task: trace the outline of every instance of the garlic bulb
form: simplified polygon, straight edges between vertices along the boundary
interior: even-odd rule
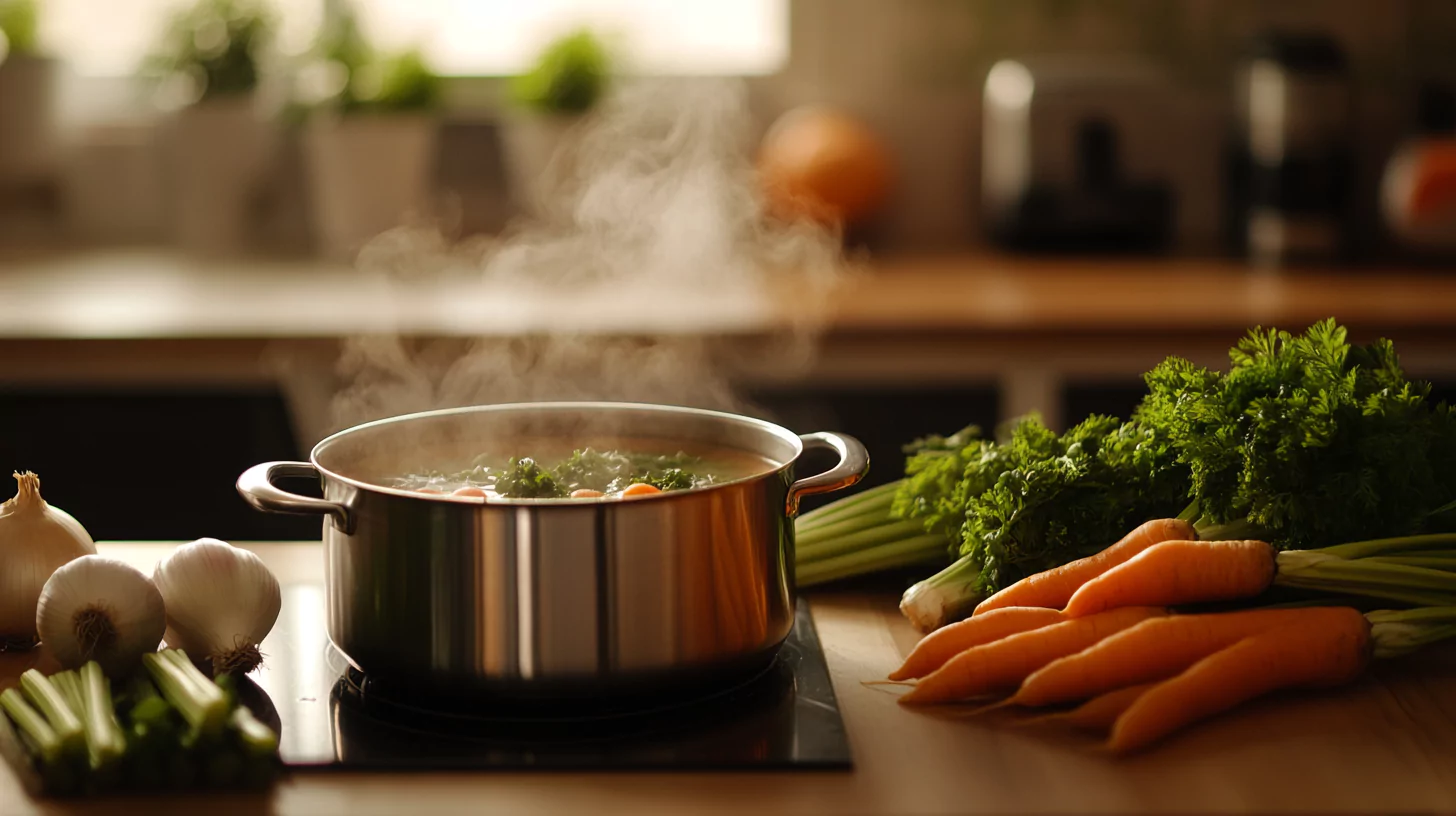
[[[257,667],[263,659],[258,647],[276,621],[282,603],[279,582],[255,554],[215,539],[203,538],[180,547],[158,564],[153,578],[165,602],[167,622],[165,639],[169,647],[185,650],[190,658],[210,664],[214,674],[233,672],[246,673]]]
[[[9,648],[31,648],[36,642],[37,603],[45,583],[58,568],[77,558],[97,552],[93,540],[77,520],[58,508],[49,505],[41,496],[39,479],[33,472],[14,473],[18,486],[18,495],[0,505],[0,651]]]
[[[61,567],[47,581],[41,594],[36,614],[36,624],[42,642],[65,668],[79,668],[89,660],[97,660],[107,677],[124,677],[136,668],[143,653],[156,651],[166,627],[166,616],[162,596],[150,578],[124,561],[88,554]]]

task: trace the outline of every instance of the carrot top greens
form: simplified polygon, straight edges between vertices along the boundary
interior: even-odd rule
[[[1225,375],[1172,357],[1145,375],[1150,390],[1135,415],[1138,422],[1158,429],[1177,452],[1178,463],[1188,466],[1200,529],[1236,521],[1253,525],[1250,531],[1283,548],[1316,548],[1354,540],[1452,528],[1452,519],[1431,517],[1456,496],[1456,421],[1447,405],[1431,403],[1429,384],[1406,379],[1391,343],[1384,339],[1367,346],[1349,346],[1344,328],[1327,319],[1300,336],[1273,330],[1252,332],[1231,351],[1232,368]]]
[[[886,493],[856,495],[806,515],[798,523],[800,584],[926,561],[944,545],[956,562],[906,593],[906,614],[924,626],[939,625],[1016,580],[1099,551],[1145,520],[1176,515],[1194,523],[1202,538],[1260,538],[1280,548],[1312,548],[1359,540],[1456,530],[1456,417],[1446,405],[1431,402],[1429,384],[1407,379],[1389,340],[1351,346],[1344,328],[1326,319],[1299,335],[1255,328],[1231,350],[1229,371],[1215,371],[1172,356],[1145,375],[1148,391],[1128,422],[1095,415],[1059,435],[1033,417],[1013,423],[999,441],[984,439],[975,427],[949,437],[932,437],[907,445],[906,476]],[[857,552],[828,544],[832,540],[864,542]]]

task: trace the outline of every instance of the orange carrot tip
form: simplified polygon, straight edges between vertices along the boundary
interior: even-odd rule
[[[1036,719],[1087,731],[1108,731],[1121,714],[1134,704],[1138,698],[1155,684],[1145,683],[1114,690],[1093,698],[1070,710],[1052,712]]]
[[[1110,610],[1106,613],[1063,622],[1021,633],[966,650],[932,673],[922,678],[911,691],[898,699],[903,704],[945,703],[1008,693],[1014,690],[1032,673],[1056,659],[1080,651],[1109,636],[1150,618],[1167,614],[1165,609],[1134,607]]]
[[[1272,584],[1276,572],[1275,551],[1267,543],[1256,541],[1170,541],[1157,544],[1086,583],[1072,595],[1063,612],[1073,618],[1124,606],[1172,606],[1196,603],[1249,598],[1260,594]]]
[[[1136,528],[1119,541],[1091,556],[1025,578],[991,596],[975,608],[973,617],[1006,607],[1034,607],[1063,608],[1078,589],[1087,582],[1155,545],[1164,541],[1196,539],[1196,532],[1191,524],[1179,518],[1150,520]]]
[[[1086,700],[1128,686],[1167,679],[1182,672],[1198,661],[1249,636],[1280,626],[1329,617],[1329,608],[1305,607],[1301,608],[1259,609],[1220,613],[1170,616],[1150,619],[1108,637],[1082,651],[1055,660],[1025,678],[1013,698],[1021,705],[1036,707]]]
[[[1350,682],[1362,672],[1371,655],[1370,624],[1356,609],[1340,607],[1320,608],[1321,614],[1249,637],[1205,658],[1182,673],[1147,690],[1115,720],[1107,745],[1119,754],[1143,749],[1184,727],[1213,716],[1269,692],[1289,688],[1326,687]]]
[[[1059,610],[1036,607],[1006,607],[951,624],[935,631],[920,640],[901,666],[888,676],[892,681],[923,677],[938,669],[952,658],[968,649],[1001,639],[1014,634],[1044,627],[1065,620]]]

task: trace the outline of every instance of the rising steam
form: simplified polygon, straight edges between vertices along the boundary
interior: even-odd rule
[[[435,233],[404,229],[384,236],[360,254],[361,268],[389,275],[402,291],[423,275],[463,275],[478,281],[479,321],[455,328],[458,339],[423,342],[390,335],[347,340],[338,369],[344,385],[333,405],[336,428],[388,415],[474,404],[567,399],[642,401],[748,411],[732,384],[735,373],[771,369],[783,375],[811,359],[823,300],[845,271],[838,235],[809,225],[772,222],[764,217],[751,158],[753,130],[742,84],[729,82],[643,82],[623,89],[577,130],[572,148],[556,160],[533,217],[484,246],[450,246]],[[765,336],[771,339],[751,344],[743,338]]]

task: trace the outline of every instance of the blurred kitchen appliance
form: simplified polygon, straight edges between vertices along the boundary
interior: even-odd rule
[[[1142,61],[1104,57],[1061,56],[998,61],[989,71],[984,85],[981,184],[983,218],[992,240],[1012,248],[1049,251],[1146,250],[1166,247],[1174,232],[1175,210],[1171,165],[1179,145],[1168,134],[1169,107],[1177,101],[1171,85],[1160,71]]]
[[[1229,153],[1227,211],[1229,241],[1233,249],[1262,265],[1294,261],[1331,261],[1349,252],[1348,212],[1352,171],[1352,98],[1346,58],[1338,44],[1325,34],[1267,32],[1250,42],[1237,68],[1234,92],[1234,133]]]

